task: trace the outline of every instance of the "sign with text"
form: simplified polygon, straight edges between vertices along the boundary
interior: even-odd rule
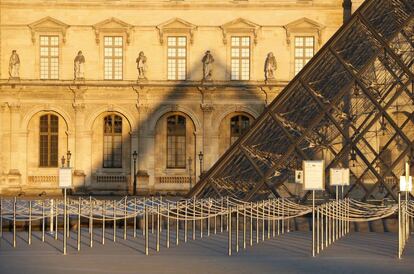
[[[412,190],[412,176],[409,176],[409,179],[407,183],[406,176],[400,176],[400,191],[403,192],[411,192]]]
[[[62,188],[72,188],[72,169],[70,168],[59,168],[59,187]]]
[[[324,162],[323,160],[316,160],[312,161],[303,161],[303,166],[304,190],[324,190],[325,188],[324,183],[325,179],[324,181],[325,176],[324,175],[325,171]]]
[[[330,171],[330,185],[333,186],[349,186],[350,184],[350,172],[349,168],[331,168]]]

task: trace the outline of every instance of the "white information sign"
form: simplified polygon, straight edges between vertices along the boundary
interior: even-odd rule
[[[316,161],[303,161],[304,189],[305,190],[324,190],[325,188],[324,184],[325,178],[324,174],[325,169],[323,160],[318,160]]]
[[[72,169],[70,168],[59,168],[59,187],[62,188],[72,188]]]
[[[412,190],[412,176],[409,176],[409,178],[408,183],[405,176],[400,176],[400,191],[405,192],[411,192]]]
[[[330,185],[333,186],[349,186],[350,184],[350,172],[348,168],[331,168],[330,171]]]
[[[295,170],[295,183],[299,184],[303,184],[303,171],[301,170]]]

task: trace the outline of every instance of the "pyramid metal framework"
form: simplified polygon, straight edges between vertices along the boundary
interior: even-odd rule
[[[403,175],[404,163],[414,155],[414,0],[367,0],[324,46],[264,111],[245,134],[235,143],[226,152],[200,180],[190,192],[189,196],[204,197],[230,196],[249,201],[273,196],[294,197],[306,200],[310,193],[299,189],[293,182],[295,169],[300,169],[302,160],[325,159],[326,175],[328,180],[330,167],[349,167],[351,172],[351,186],[346,188],[344,195],[363,200],[397,197],[399,176]],[[327,187],[327,194],[334,196],[334,189]]]

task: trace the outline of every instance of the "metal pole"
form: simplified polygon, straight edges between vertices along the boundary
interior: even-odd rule
[[[267,214],[268,212],[267,221],[267,238],[270,239],[270,231],[271,233],[270,224],[271,226],[270,217],[271,212],[270,207],[270,199],[267,200],[268,206]]]
[[[251,201],[250,206],[250,238],[249,236],[250,242],[250,246],[252,246],[253,242],[253,204]]]
[[[93,214],[92,199],[90,195],[90,212],[89,216],[90,220],[89,218],[90,232],[90,247],[93,247]]]
[[[276,225],[275,218],[275,204],[274,202],[276,201],[272,200],[272,219],[273,217],[272,224],[272,234],[273,238],[274,238],[276,234],[275,225]]]
[[[281,198],[282,208],[282,215],[281,226],[282,224],[281,230],[281,234],[284,234],[284,229],[285,225],[284,220],[285,215],[284,210],[284,198]]]
[[[116,242],[116,220],[117,216],[116,211],[116,202],[114,199],[113,204],[113,242]]]
[[[221,197],[221,207],[220,211],[221,209],[220,220],[220,231],[222,234],[223,230],[223,216],[222,211],[223,213],[224,204],[223,199],[225,198]]]
[[[133,224],[134,226],[133,237],[136,238],[137,222],[137,199],[135,196],[134,201],[134,220]]]
[[[195,240],[196,238],[195,229],[196,231],[196,215],[195,211],[196,207],[196,199],[194,199],[193,204],[193,226],[192,235],[192,239]]]
[[[160,222],[160,206],[158,203],[157,208],[157,226],[156,243],[156,251],[159,252],[160,248],[160,231],[161,227]]]
[[[266,240],[265,239],[265,203],[263,199],[262,204],[262,241]]]
[[[81,197],[79,197],[78,204],[78,226],[77,224],[78,228],[77,241],[77,248],[79,252],[81,248]]]
[[[127,196],[125,197],[124,208],[124,233],[123,237],[125,241],[127,238]]]
[[[257,202],[255,203],[256,211],[256,242],[258,245],[259,241],[259,202]]]
[[[227,220],[228,228],[228,255],[231,256],[232,254],[232,233],[231,222],[232,224],[231,217],[231,209],[232,208],[228,207],[228,216]]]
[[[312,190],[312,256],[315,257],[315,192],[316,191]]]
[[[238,254],[239,250],[239,205],[237,205],[236,208],[236,251]]]
[[[203,214],[204,200],[201,200],[200,213],[200,237],[202,240],[203,236],[203,225],[204,223]]]
[[[144,209],[145,223],[144,221],[145,227],[144,225],[145,229],[145,255],[149,255],[148,238],[149,238],[148,227],[148,210],[146,204],[144,205]]]
[[[102,245],[106,244],[105,243],[105,222],[106,206],[106,200],[104,200],[102,206]]]
[[[243,208],[243,249],[246,249],[246,206],[244,203]]]
[[[151,233],[154,234],[155,221],[154,220],[154,212],[153,207],[154,209],[154,197],[151,197]]]
[[[3,236],[3,200],[1,196],[0,198],[0,238],[4,237]]]
[[[28,236],[28,244],[31,245],[32,223],[32,203],[30,199],[29,204],[29,219]]]
[[[58,222],[59,210],[58,203],[59,205],[59,200],[56,200],[55,205],[55,210],[56,214],[55,221],[55,240],[58,240]]]
[[[145,232],[144,225],[143,223],[142,235],[145,236]],[[146,199],[144,196],[143,201],[143,205],[147,204],[146,203]],[[143,218],[142,216],[144,223],[145,221],[145,214],[143,214]]]
[[[208,205],[207,220],[207,236],[210,236],[210,218],[211,220],[210,216],[211,202],[211,198],[209,198],[208,201]]]
[[[50,199],[50,231],[52,234],[54,225],[53,223],[54,219],[53,215],[54,217],[54,211],[53,213],[54,209],[53,211],[54,207],[54,200],[52,199]]]
[[[176,205],[176,244],[178,247],[179,241],[179,203],[177,200]],[[193,232],[194,234],[194,231]]]
[[[326,213],[325,218],[325,247],[328,247],[328,217],[329,213],[328,211],[328,207],[325,203],[324,207],[325,209],[325,215]]]
[[[170,203],[167,203],[167,223],[166,240],[166,247],[169,248],[170,246]]]
[[[188,200],[186,198],[185,202],[184,215],[184,242],[188,242],[187,241],[188,235],[187,237],[188,232],[187,215]]]
[[[67,190],[68,189],[64,188],[64,214],[63,219],[64,217],[64,222],[63,227],[64,225],[63,243],[63,255],[66,255],[67,253]]]
[[[316,209],[317,213],[316,229],[317,234],[316,232],[317,236],[316,241],[317,244],[316,245],[317,250],[316,253],[319,254],[319,216],[320,218],[319,208]]]
[[[46,219],[45,214],[45,209],[44,200],[42,200],[42,242],[46,241],[45,240],[45,217]],[[2,225],[1,223],[0,226]]]
[[[16,245],[16,205],[17,201],[16,197],[14,197],[13,208],[13,246],[15,249]]]
[[[214,214],[214,234],[217,234],[217,215],[215,211]],[[216,202],[215,200],[214,203]]]
[[[276,202],[278,214],[277,227],[277,234],[279,237],[280,233],[280,210],[279,206],[280,202],[280,199],[277,199]]]

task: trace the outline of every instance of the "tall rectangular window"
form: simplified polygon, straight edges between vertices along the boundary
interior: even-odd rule
[[[40,36],[40,79],[58,79],[59,75],[59,36]]]
[[[250,80],[250,37],[246,36],[239,37],[231,37],[231,80]]]
[[[168,71],[168,80],[186,80],[186,75],[187,41],[187,37],[179,37],[168,37],[167,41],[167,45]]]
[[[122,168],[122,117],[114,114],[110,114],[104,118],[104,149],[103,153],[104,159],[103,168]]]
[[[105,36],[104,39],[104,80],[123,80],[123,37],[117,36]]]
[[[312,36],[297,36],[299,37],[295,37],[295,43],[294,62],[295,68],[294,66],[295,75],[299,73],[299,72],[313,56],[314,54],[314,37]]]
[[[167,168],[186,168],[186,120],[184,116],[178,115],[172,115],[167,118]]]
[[[39,129],[40,136],[40,140],[39,144],[40,148],[39,159],[40,159],[39,163],[40,167],[58,167],[58,116],[51,114],[45,114],[40,117],[40,131]]]

